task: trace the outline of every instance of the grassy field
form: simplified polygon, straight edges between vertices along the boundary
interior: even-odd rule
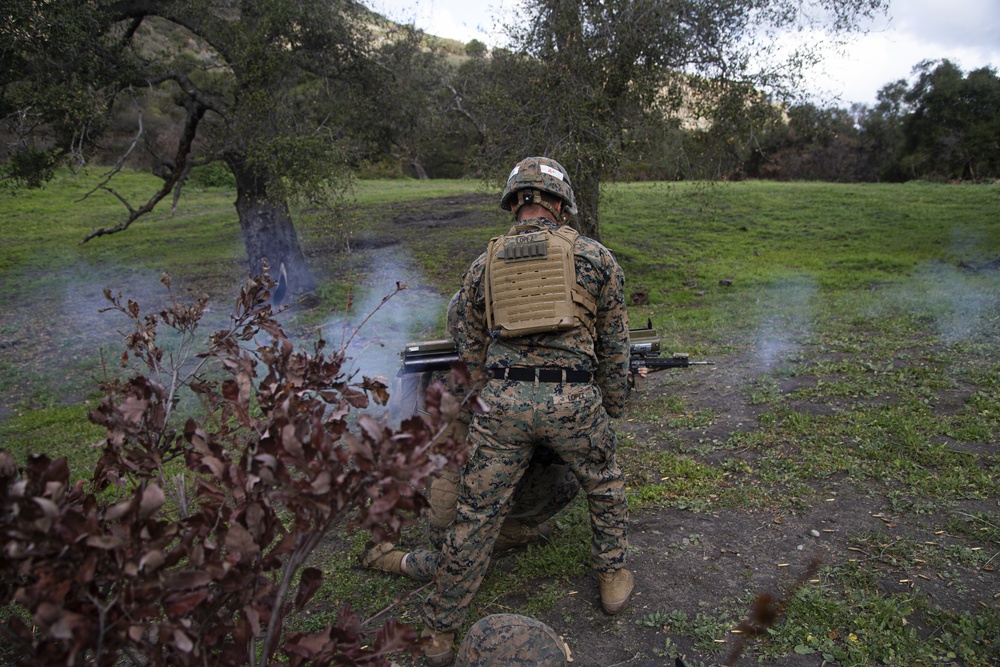
[[[719,650],[767,574],[771,545],[744,546],[739,565],[727,573],[717,554],[747,539],[747,522],[816,530],[834,505],[838,508],[817,585],[804,586],[790,602],[787,620],[754,645],[752,655],[770,665],[997,664],[999,635],[1000,465],[1000,187],[933,184],[865,185],[748,182],[610,184],[602,204],[602,240],[615,252],[626,273],[632,325],[651,320],[668,348],[718,362],[714,370],[658,374],[634,397],[618,425],[633,512],[647,529],[634,540],[637,568],[693,565],[737,579],[736,591],[671,582],[675,602],[657,602],[651,575],[645,600],[627,619],[580,618],[568,597],[588,575],[586,510],[578,505],[568,513],[553,544],[503,561],[490,574],[472,615],[512,609],[564,625],[584,649],[577,664],[586,665],[589,632],[611,636],[622,650],[660,660],[683,654],[695,666]],[[96,184],[96,175],[62,175],[43,190],[0,195],[0,280],[6,297],[0,320],[0,444],[22,459],[29,452],[65,453],[79,472],[91,465],[101,433],[84,420],[98,376],[117,371],[120,321],[100,312],[106,286],[151,307],[165,298],[159,275],[170,272],[177,296],[211,295],[210,324],[223,324],[243,275],[242,244],[229,190],[188,188],[172,214],[166,207],[123,234],[78,244],[89,228],[116,222],[125,210],[108,194],[79,199]],[[387,374],[403,341],[442,336],[444,307],[466,266],[505,225],[493,195],[474,182],[358,182],[349,204],[335,214],[303,214],[299,233],[321,285],[311,303],[287,313],[287,328],[304,340],[321,333],[331,339],[356,324],[398,280],[409,288],[358,337],[357,357],[376,356]],[[345,599],[366,613],[413,588],[409,582],[359,572],[340,550],[357,553],[366,536],[353,534],[330,548],[323,599],[329,607]],[[135,196],[156,186],[151,178],[127,174],[118,190]],[[683,535],[661,528],[661,522],[697,526]],[[329,609],[319,607],[310,623],[323,624]]]

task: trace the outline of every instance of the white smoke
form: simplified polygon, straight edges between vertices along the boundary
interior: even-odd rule
[[[1000,267],[981,269],[970,266],[962,268],[941,262],[921,266],[909,281],[887,292],[888,302],[882,308],[891,307],[929,322],[942,344],[949,344],[996,341],[1000,335]]]
[[[124,336],[134,333],[135,325],[131,319],[115,309],[104,293],[106,288],[125,308],[130,300],[138,304],[142,321],[170,307],[171,297],[181,305],[193,306],[201,294],[174,282],[170,292],[162,281],[163,273],[154,269],[129,269],[126,277],[120,274],[98,278],[87,277],[89,272],[82,265],[75,277],[60,284],[62,309],[52,320],[52,332],[64,340],[85,359],[96,354],[95,366],[85,368],[86,378],[101,378],[107,373],[111,375],[141,373],[154,376],[160,382],[168,382],[171,370],[193,369],[198,363],[193,354],[207,349],[210,333],[231,326],[230,314],[235,297],[224,297],[221,304],[210,302],[206,307],[191,340],[183,340],[181,334],[162,322],[157,326],[155,344],[164,351],[162,376],[137,363],[132,353],[130,365],[124,369],[119,364],[126,342]],[[190,346],[186,351],[181,349],[182,345]]]
[[[170,302],[167,289],[161,282],[162,273],[152,270],[130,269],[126,278],[121,275],[94,277],[90,267],[81,262],[71,277],[59,284],[61,305],[52,319],[52,333],[76,348],[90,353],[99,348],[105,350],[105,358],[114,364],[124,348],[125,343],[123,335],[134,331],[134,325],[126,316],[116,311],[104,294],[105,289],[109,289],[112,296],[120,296],[123,307],[131,300],[138,305],[143,316],[156,314]],[[164,325],[158,328],[158,342],[164,342],[171,336]]]
[[[346,352],[352,367],[360,376],[393,378],[400,367],[401,353],[407,343],[425,339],[432,336],[436,326],[442,322],[447,301],[425,283],[422,275],[413,268],[413,263],[408,254],[397,249],[382,249],[371,260],[372,271],[364,283],[358,287],[354,302],[347,316],[329,321],[322,328],[323,335],[335,348],[350,339]],[[398,284],[407,287],[395,294]],[[383,298],[393,296],[383,303]]]
[[[814,281],[808,276],[800,275],[791,277],[766,289],[758,296],[757,303],[764,315],[757,333],[756,350],[758,360],[765,372],[769,371],[778,363],[797,348],[798,342],[807,337],[812,330],[814,302],[817,290]]]

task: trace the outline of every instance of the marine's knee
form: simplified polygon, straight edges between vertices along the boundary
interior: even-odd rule
[[[430,483],[428,519],[431,525],[437,528],[446,528],[455,520],[457,511],[457,502],[460,479],[460,472],[449,469],[445,469]]]

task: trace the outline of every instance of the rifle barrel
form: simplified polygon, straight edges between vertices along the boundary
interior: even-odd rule
[[[429,355],[424,357],[404,358],[399,372],[403,374],[428,372],[431,371],[446,371],[450,369],[451,363],[459,361],[459,357],[457,353],[452,354],[445,354],[434,356]]]

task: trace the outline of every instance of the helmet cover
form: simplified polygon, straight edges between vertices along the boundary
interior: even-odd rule
[[[568,667],[568,648],[552,628],[537,620],[514,614],[494,614],[481,619],[471,627],[463,641],[455,663],[455,667],[507,667],[511,665],[530,665],[534,667]]]
[[[520,161],[509,174],[506,186],[501,198],[500,205],[502,209],[516,212],[517,194],[521,190],[532,189],[548,193],[564,201],[563,211],[571,216],[577,213],[575,198],[568,174],[559,162],[545,157],[529,157]]]

